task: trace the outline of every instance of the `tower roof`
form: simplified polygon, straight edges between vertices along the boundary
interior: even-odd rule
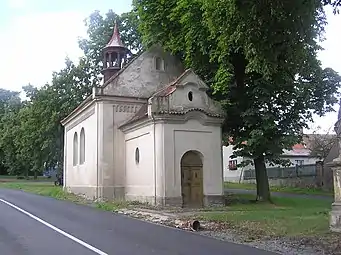
[[[117,21],[115,21],[114,29],[113,34],[110,40],[106,46],[105,47],[105,48],[110,47],[122,47],[126,48],[122,41],[120,37],[119,29],[118,28]]]

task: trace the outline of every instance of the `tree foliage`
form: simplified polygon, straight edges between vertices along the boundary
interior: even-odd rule
[[[312,118],[314,113],[321,116],[332,110],[332,106],[336,101],[337,92],[341,82],[340,76],[330,68],[323,69],[316,55],[320,48],[318,43],[322,39],[326,21],[321,2],[311,0],[283,1],[279,0],[262,2],[245,0],[240,1],[222,0],[168,0],[134,0],[134,10],[141,20],[139,28],[145,45],[161,43],[164,47],[183,59],[187,67],[191,67],[211,86],[214,97],[222,102],[227,116],[224,126],[225,137],[230,137],[235,150],[235,156],[244,156],[253,159],[256,170],[258,199],[270,200],[270,196],[265,163],[278,161],[281,153],[302,139],[301,131]]]
[[[79,47],[84,51],[84,55],[75,63],[66,58],[64,68],[52,74],[51,82],[38,88],[30,84],[23,87],[23,91],[26,95],[26,100],[21,102],[18,92],[9,91],[0,89],[0,116],[1,120],[0,127],[1,134],[0,139],[0,152],[1,162],[0,169],[6,169],[7,173],[14,175],[38,175],[47,167],[58,167],[60,172],[63,164],[64,129],[59,122],[72,112],[91,92],[92,87],[100,84],[101,80],[98,74],[101,68],[102,49],[109,40],[113,30],[114,20],[118,21],[122,36],[122,40],[137,54],[142,48],[136,28],[136,16],[126,13],[119,16],[111,10],[104,17],[97,11],[93,12],[85,22],[88,29],[88,39],[79,39]]]
[[[326,160],[325,159],[329,154],[332,148],[337,141],[337,136],[328,132],[323,134],[317,133],[320,129],[319,127],[319,129],[315,131],[311,134],[305,135],[306,137],[307,143],[307,147],[310,151],[310,156],[315,157],[322,161]]]
[[[98,86],[101,81],[101,77],[99,75],[103,67],[102,64],[102,50],[108,42],[112,35],[115,21],[117,22],[121,37],[122,40],[129,49],[134,53],[132,57],[140,53],[143,48],[141,42],[140,35],[137,30],[138,22],[137,16],[130,12],[121,14],[123,15],[118,15],[111,10],[109,10],[105,16],[102,16],[99,11],[95,11],[84,21],[87,28],[88,39],[79,39],[79,46],[83,51],[87,60],[91,67],[91,74],[93,78],[91,85]]]
[[[322,0],[322,4],[326,6],[327,5],[329,5],[333,7],[334,14],[339,13],[339,9],[341,6],[341,0]]]

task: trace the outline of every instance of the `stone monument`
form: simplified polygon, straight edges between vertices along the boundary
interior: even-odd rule
[[[333,161],[328,163],[328,164],[331,168],[333,172],[334,194],[334,202],[332,205],[332,210],[330,216],[330,230],[334,232],[340,232],[341,234],[341,100],[340,98],[340,103],[338,115],[338,119],[335,125],[334,129],[337,135],[338,147],[338,157],[333,160]]]

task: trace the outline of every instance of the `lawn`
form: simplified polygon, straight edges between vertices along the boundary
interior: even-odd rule
[[[42,181],[26,180],[15,180],[17,181],[5,182],[0,182],[0,188],[4,188],[21,190],[39,195],[52,197],[56,199],[62,200],[66,200],[82,204],[87,204],[91,203],[92,204],[99,209],[107,211],[113,211],[135,204],[132,202],[117,201],[109,202],[98,202],[94,203],[83,198],[79,196],[66,192],[59,186],[55,186],[52,180],[47,182]]]
[[[55,186],[53,182],[41,182],[43,181],[38,182],[26,180],[20,181],[17,180],[16,182],[12,181],[13,182],[4,182],[0,183],[0,188],[18,189],[21,190],[28,192],[33,193],[44,196],[48,196],[53,197],[57,199],[68,200],[72,200],[77,199],[71,195],[63,191],[63,189],[59,186]]]
[[[266,236],[271,237],[301,237],[325,235],[329,230],[329,214],[331,206],[330,201],[298,198],[285,198],[273,197],[273,204],[265,203],[257,203],[253,200],[255,196],[249,195],[230,195],[229,199],[230,203],[227,211],[209,211],[201,214],[200,217],[205,220],[215,221],[227,223],[228,225],[244,234],[246,234],[253,239]]]
[[[327,191],[317,188],[305,188],[287,187],[275,186],[271,186],[270,189],[273,192],[289,193],[294,194],[318,195],[330,196],[334,195],[332,191]],[[225,188],[232,189],[233,189],[256,190],[256,186],[255,184],[247,183],[239,183],[225,182]]]
[[[42,176],[38,176],[36,180],[34,180],[34,177],[32,176],[27,177],[30,179],[26,180],[28,179],[18,179],[17,176],[4,175],[0,175],[0,182],[19,182],[34,181],[45,181],[43,182],[49,181],[53,182],[54,180],[54,178],[49,178]]]

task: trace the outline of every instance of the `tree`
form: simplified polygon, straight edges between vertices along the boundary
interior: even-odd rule
[[[310,156],[315,157],[323,161],[328,155],[333,146],[337,141],[337,138],[335,134],[330,134],[329,131],[325,134],[321,134],[317,133],[320,129],[319,127],[318,130],[315,131],[311,134],[309,134],[305,135],[307,139],[307,146],[310,151]]]
[[[11,156],[15,157],[15,154],[10,156],[10,153],[13,149],[13,139],[16,129],[17,126],[13,125],[8,126],[5,124],[13,124],[9,122],[10,116],[15,115],[21,107],[21,100],[19,96],[19,92],[2,89],[0,89],[0,128],[1,132],[0,147],[0,165],[2,172],[11,173],[15,168],[16,170],[16,165],[8,164],[9,160],[8,160]],[[7,144],[7,149],[4,149],[4,146],[1,146],[1,144]],[[11,138],[7,140],[8,137],[12,137]]]
[[[341,0],[322,0],[322,4],[326,6],[327,5],[329,5],[333,7],[334,14],[339,13],[339,7],[341,7]]]
[[[102,62],[103,57],[102,50],[109,41],[112,35],[115,21],[118,23],[118,27],[120,31],[121,39],[130,50],[135,53],[131,56],[133,57],[140,53],[143,48],[141,42],[140,35],[137,30],[138,22],[137,16],[132,13],[133,12],[124,13],[120,16],[115,13],[110,9],[103,18],[99,11],[94,11],[85,21],[85,25],[88,27],[87,32],[89,39],[79,39],[79,46],[83,51],[87,60],[91,67],[91,71],[93,79],[92,84],[97,87],[101,81],[101,77],[99,75],[103,67]]]
[[[142,48],[136,28],[136,16],[126,13],[119,16],[110,10],[104,19],[98,12],[92,13],[87,21],[89,39],[79,41],[80,46],[86,56],[79,59],[77,64],[73,63],[70,59],[66,59],[64,68],[58,72],[53,72],[51,83],[46,84],[38,89],[30,84],[22,88],[28,100],[21,102],[18,92],[0,90],[0,156],[5,167],[10,174],[28,176],[32,173],[35,178],[47,167],[59,167],[58,171],[62,171],[63,159],[64,129],[59,122],[68,115],[87,97],[91,94],[92,87],[99,85],[100,79],[98,75],[101,69],[102,49],[110,38],[115,18],[119,22],[123,41],[128,45],[132,45],[130,49],[136,53]]]
[[[330,68],[322,69],[316,55],[320,48],[318,42],[322,37],[326,22],[321,2],[311,0],[283,1],[279,0],[264,2],[251,1],[209,0],[170,0],[166,2],[161,0],[135,0],[133,4],[135,13],[139,16],[140,23],[139,27],[144,43],[148,46],[159,42],[168,50],[182,58],[186,66],[194,69],[212,88],[212,96],[222,103],[227,117],[223,129],[227,137],[232,137],[232,144],[235,150],[235,156],[239,155],[253,159],[256,171],[257,189],[257,199],[271,201],[265,162],[276,162],[284,150],[301,141],[301,131],[312,118],[313,113],[323,115],[332,109],[341,80],[337,73]]]

